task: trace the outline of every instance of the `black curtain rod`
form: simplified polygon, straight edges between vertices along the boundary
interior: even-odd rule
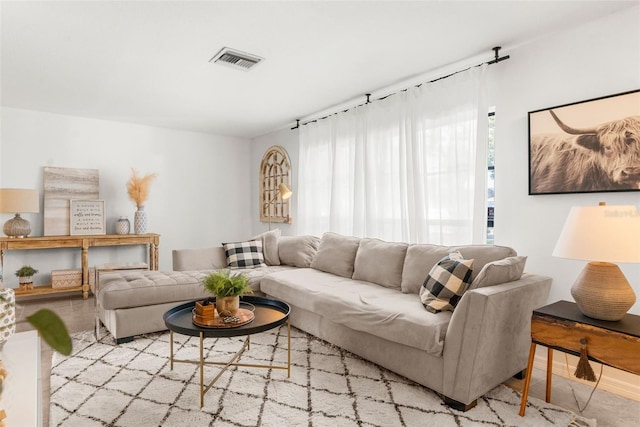
[[[509,59],[509,55],[500,57],[499,52],[501,48],[500,46],[492,48],[495,58],[487,62],[484,62],[474,66],[469,67],[429,81],[415,85],[414,87],[419,87],[425,84],[433,83],[437,81],[445,79],[475,67],[481,66],[485,64],[489,65],[496,64],[502,61]],[[403,90],[386,95],[386,96],[371,100],[371,94],[365,94],[366,98],[365,102],[349,108],[316,119],[301,123],[300,119],[296,119],[296,125],[290,129],[292,130],[298,129],[301,125],[302,126],[322,120],[336,114],[348,112],[351,108],[357,108],[375,101],[383,100],[390,96],[400,92],[405,92],[409,89],[401,89]]]

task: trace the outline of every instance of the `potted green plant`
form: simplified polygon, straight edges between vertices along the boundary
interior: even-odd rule
[[[33,289],[33,277],[38,271],[29,265],[25,265],[18,269],[15,274],[19,278],[20,288]]]
[[[239,308],[239,296],[245,294],[253,292],[249,284],[249,279],[240,273],[232,274],[230,270],[226,269],[220,269],[206,276],[203,281],[203,288],[216,297],[216,309],[220,317],[230,317],[235,316]]]

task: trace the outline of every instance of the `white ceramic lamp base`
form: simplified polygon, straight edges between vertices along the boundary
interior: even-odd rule
[[[584,268],[571,289],[571,293],[582,313],[589,317],[601,320],[612,321],[620,320],[636,302],[636,295],[622,272],[616,264],[604,262],[590,262]]]

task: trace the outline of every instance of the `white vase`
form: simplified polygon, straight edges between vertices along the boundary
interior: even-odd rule
[[[130,223],[127,217],[122,216],[117,220],[116,225],[116,234],[121,235],[126,235],[130,233]]]
[[[144,210],[144,206],[139,206],[134,216],[134,230],[135,234],[146,234],[147,230],[147,220],[146,211]]]

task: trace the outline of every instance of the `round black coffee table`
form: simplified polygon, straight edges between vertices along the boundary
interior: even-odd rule
[[[254,313],[254,319],[250,322],[240,326],[218,327],[203,327],[196,325],[193,321],[193,312],[195,305],[195,301],[179,305],[167,311],[163,316],[164,323],[170,331],[170,367],[172,371],[174,363],[187,363],[200,365],[200,407],[204,405],[204,395],[220,377],[229,366],[233,366],[257,368],[286,369],[288,377],[290,376],[290,326],[289,319],[290,307],[285,302],[270,298],[254,296],[242,296],[240,308],[251,309]],[[250,349],[250,335],[273,329],[285,323],[287,324],[287,365],[267,365],[245,364],[235,362],[245,350]],[[242,347],[229,361],[221,362],[205,361],[203,355],[203,344],[204,338],[215,338],[234,337],[243,336],[247,337]],[[199,361],[174,359],[173,344],[173,332],[184,335],[193,336],[200,336]],[[204,365],[215,365],[224,367],[205,388],[204,383]]]

